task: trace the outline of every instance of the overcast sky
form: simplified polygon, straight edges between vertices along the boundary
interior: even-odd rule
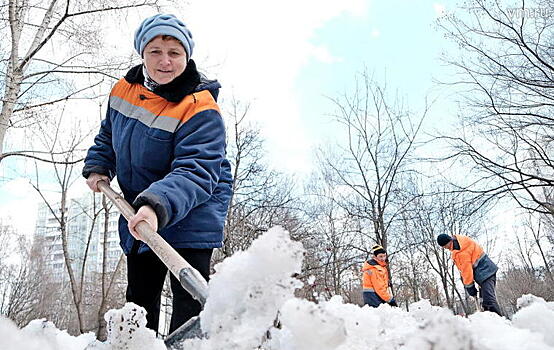
[[[442,79],[448,71],[439,61],[439,55],[450,45],[436,28],[435,21],[438,16],[454,8],[454,1],[399,0],[332,0],[284,0],[271,2],[255,0],[192,0],[181,9],[166,8],[165,12],[174,13],[184,21],[192,32],[196,45],[193,57],[209,77],[218,79],[224,85],[220,95],[225,100],[233,96],[252,105],[250,117],[258,122],[267,141],[268,157],[275,168],[303,178],[312,168],[313,149],[319,145],[333,142],[333,125],[328,115],[334,111],[328,98],[353,90],[355,75],[364,70],[405,98],[411,109],[417,111],[423,109],[425,96],[438,97],[441,89],[433,83],[433,79]],[[9,216],[16,227],[27,232],[34,231],[33,200],[37,198],[21,178],[0,185],[0,217]],[[129,16],[113,30],[108,25],[105,30],[113,49],[124,55],[132,52],[133,32],[142,19],[154,12],[142,12],[140,17]],[[450,118],[447,99],[439,98],[428,119],[428,124],[437,124]]]

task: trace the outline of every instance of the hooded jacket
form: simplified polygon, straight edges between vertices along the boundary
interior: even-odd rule
[[[479,245],[474,240],[469,237],[461,235],[454,235],[453,245],[451,250],[452,258],[461,275],[463,283],[466,288],[474,285],[474,281],[480,284],[497,272],[498,268]]]
[[[174,80],[151,91],[143,85],[142,65],[132,68],[125,77],[117,82],[112,89],[105,119],[101,123],[100,130],[86,156],[83,175],[86,179],[93,172],[117,178],[125,199],[136,208],[148,204],[155,210],[158,220],[158,233],[175,248],[214,248],[222,246],[224,223],[231,195],[232,181],[230,165],[226,158],[225,129],[216,100],[220,84],[216,81],[209,81],[199,74],[193,60],[189,60],[184,72]],[[119,223],[120,244],[127,255],[134,249],[140,253],[150,249],[142,242],[138,243],[129,232],[126,220],[121,215]]]
[[[363,286],[363,292],[366,293],[373,294],[382,300],[380,303],[389,302],[392,298],[388,291],[389,282],[388,271],[386,262],[382,262],[372,259],[369,261],[364,262],[362,269],[363,277],[362,276]]]

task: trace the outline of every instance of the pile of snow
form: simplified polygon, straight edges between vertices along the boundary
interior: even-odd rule
[[[546,343],[554,347],[554,302],[547,302],[543,299],[532,295],[525,295],[517,300],[517,307],[521,309],[512,317],[512,322],[515,327],[522,329],[526,329],[537,332],[543,335]]]
[[[77,337],[72,337],[65,331],[61,331],[56,328],[53,323],[43,320],[33,320],[24,328],[20,330],[17,327],[11,320],[4,318],[0,318],[0,349],[7,350],[56,350],[60,349],[69,350],[78,350],[85,349],[87,345],[95,341],[95,336],[91,333],[84,334]]]
[[[66,331],[58,330],[53,323],[43,319],[31,321],[27,326],[19,330],[12,321],[5,318],[0,318],[0,349],[5,350],[111,350],[133,349],[167,350],[162,339],[157,339],[153,330],[146,328],[146,313],[144,309],[132,303],[128,303],[121,309],[108,311],[104,316],[107,323],[108,337],[105,343],[97,341],[94,333],[88,333],[75,337],[70,336]]]
[[[183,344],[184,349],[253,349],[260,345],[260,339],[273,324],[280,308],[288,300],[294,298],[294,291],[302,286],[301,282],[291,277],[292,273],[300,273],[304,249],[300,243],[292,241],[287,232],[279,228],[274,228],[255,241],[247,251],[239,252],[215,267],[216,272],[209,281],[209,298],[200,316],[202,329],[210,335],[208,340],[190,340]]]
[[[518,300],[519,309],[511,321],[488,312],[474,314],[466,318],[453,315],[450,310],[432,306],[426,299],[410,305],[410,312],[384,305],[376,309],[347,304],[338,296],[318,304],[294,298],[294,291],[302,284],[290,276],[300,271],[303,249],[299,243],[290,240],[288,233],[279,228],[274,228],[255,241],[247,251],[236,254],[218,265],[210,281],[210,296],[201,317],[201,324],[209,338],[188,340],[179,345],[182,349],[217,350],[223,349],[230,350],[366,350],[370,349],[389,350],[477,350],[554,350],[554,303],[527,294]],[[20,330],[9,320],[0,318],[0,349],[11,350],[76,350],[165,349],[163,342],[155,337],[154,332],[145,327],[146,321],[143,309],[132,303],[119,310],[111,310],[104,316],[108,322],[108,340],[103,343],[96,341],[92,333],[73,338],[64,331],[57,330],[53,324],[44,320],[36,320]]]

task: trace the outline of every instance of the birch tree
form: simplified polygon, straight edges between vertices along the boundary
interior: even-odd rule
[[[130,64],[128,59],[117,59],[112,63],[102,50],[101,26],[105,25],[107,16],[122,15],[133,9],[157,5],[157,0],[128,0],[124,1],[108,0],[93,1],[81,0],[43,0],[39,1],[19,0],[3,0],[0,9],[0,34],[6,39],[0,49],[0,76],[2,84],[0,119],[0,161],[9,156],[17,155],[52,162],[53,160],[37,149],[6,150],[6,133],[11,128],[27,128],[49,117],[39,111],[39,107],[50,106],[64,101],[82,98],[94,98],[99,93],[94,89],[101,85],[106,79],[110,82],[118,76],[113,73]]]

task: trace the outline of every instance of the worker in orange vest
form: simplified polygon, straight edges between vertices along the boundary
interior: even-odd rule
[[[437,242],[442,248],[450,250],[452,258],[455,264],[460,272],[465,289],[470,296],[476,297],[478,292],[475,283],[479,284],[483,310],[497,313],[498,315],[502,316],[496,297],[495,289],[496,283],[496,273],[499,269],[496,265],[488,256],[479,244],[469,237],[461,235],[454,235],[442,234],[437,237]]]
[[[382,304],[387,303],[392,306],[398,306],[394,298],[390,294],[388,290],[389,284],[389,279],[386,259],[388,258],[385,249],[379,245],[374,245],[371,250],[373,255],[371,260],[365,262],[362,269],[363,277],[363,294],[364,304],[369,305],[373,307],[377,307]]]

